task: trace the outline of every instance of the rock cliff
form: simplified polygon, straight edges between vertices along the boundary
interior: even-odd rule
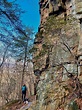
[[[34,69],[35,75],[40,78],[37,85],[36,97],[37,99],[36,106],[31,110],[82,110],[82,1],[80,0],[40,0],[39,5],[40,3],[40,7],[41,21],[38,33],[37,32],[36,37],[33,49],[34,51],[34,59],[33,61],[34,65]]]

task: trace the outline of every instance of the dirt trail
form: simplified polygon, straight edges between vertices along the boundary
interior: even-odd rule
[[[26,110],[32,105],[35,100],[35,96],[33,96],[29,97],[28,101],[29,99],[28,103],[20,102],[22,101],[17,101],[16,103],[6,106],[2,109],[0,107],[0,110]]]
[[[22,106],[21,108],[15,110],[26,110],[31,106],[32,102],[29,102],[29,103]]]

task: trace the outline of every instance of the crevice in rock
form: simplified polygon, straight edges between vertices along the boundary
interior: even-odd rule
[[[64,9],[63,10],[62,6],[59,6],[59,9],[48,14],[50,15],[48,16],[55,15],[57,16],[63,13]]]
[[[41,75],[41,73],[45,71],[49,66],[49,54],[46,59],[46,63],[45,67],[40,70],[38,69],[34,70],[34,74],[37,76]]]
[[[82,29],[82,18],[78,19],[80,20],[80,29]]]

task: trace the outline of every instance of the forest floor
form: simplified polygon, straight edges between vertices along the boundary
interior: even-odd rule
[[[35,102],[35,97],[37,96],[31,96],[30,98],[29,96],[29,100],[28,103],[20,102],[22,101],[17,101],[13,103],[8,104],[1,108],[0,109],[1,110],[24,110],[28,109],[32,104],[34,100]]]

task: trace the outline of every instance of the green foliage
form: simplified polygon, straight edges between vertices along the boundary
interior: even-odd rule
[[[44,39],[43,32],[44,31],[42,31],[38,32],[35,36],[35,44],[37,41],[37,43],[41,41],[42,41],[43,37]]]
[[[36,58],[36,60],[44,56],[45,54],[46,56],[47,51],[43,50],[41,50],[39,54],[34,57],[35,60]]]
[[[44,50],[48,49],[48,46],[45,44],[44,44],[41,46],[45,49]]]
[[[54,30],[55,31],[57,29],[61,29],[65,27],[67,24],[68,26],[71,25],[69,26],[73,25],[73,23],[76,19],[72,16],[69,17],[69,15],[66,21],[64,21],[64,18],[59,18],[54,15],[49,17],[48,16],[46,23],[45,22],[44,27],[46,31],[46,33],[52,32],[50,31]]]
[[[43,35],[43,31],[42,30],[36,34],[35,37],[37,38],[40,37],[38,38],[43,38],[42,33]]]
[[[28,51],[30,52],[28,53],[33,53],[37,51],[37,49],[38,48],[34,47]]]
[[[39,56],[44,56],[46,54],[47,50],[44,49],[40,51]]]
[[[69,110],[79,110],[77,103],[75,101],[71,101],[69,105]]]
[[[47,20],[46,24],[44,25],[44,29],[45,28],[47,32],[49,32],[54,29],[62,28],[66,23],[66,20],[65,22],[63,18],[59,19],[55,17],[55,15],[52,16],[50,16]]]

